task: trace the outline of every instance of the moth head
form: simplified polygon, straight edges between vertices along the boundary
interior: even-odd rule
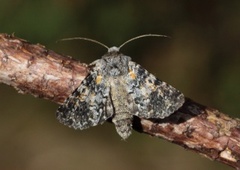
[[[112,46],[114,47],[108,48],[108,53],[110,53],[115,52],[115,53],[119,52],[119,48],[115,46]]]

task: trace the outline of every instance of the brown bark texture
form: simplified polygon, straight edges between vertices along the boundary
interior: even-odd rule
[[[65,100],[87,75],[89,70],[87,65],[75,60],[68,56],[64,56],[47,49],[43,46],[39,44],[32,44],[20,38],[14,37],[14,35],[0,34],[0,82],[11,86],[18,90],[18,92],[25,94],[30,94],[36,97],[47,99],[60,104]],[[134,118],[133,127],[136,131],[162,138],[186,148],[213,160],[219,161],[240,170],[240,120],[236,118],[232,118],[220,112],[216,109],[207,107],[197,103],[186,97],[186,101],[182,107],[168,118],[162,119],[150,119]]]

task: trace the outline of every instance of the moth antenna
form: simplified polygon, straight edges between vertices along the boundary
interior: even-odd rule
[[[136,37],[130,39],[125,42],[118,47],[119,49],[128,43],[137,39],[143,38],[146,37],[159,37],[170,38],[170,37],[166,35],[152,34],[142,34],[144,35],[140,35]]]
[[[66,38],[58,40],[57,42],[62,41],[77,40],[83,40],[92,42],[100,45],[108,49],[110,48],[106,45],[96,40],[88,38],[82,37],[74,37],[72,38]]]

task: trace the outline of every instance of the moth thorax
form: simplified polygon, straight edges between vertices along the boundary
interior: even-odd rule
[[[104,68],[103,69],[107,75],[113,76],[126,75],[128,74],[128,65],[129,59],[128,57],[121,54],[115,56],[114,55],[112,56],[105,57],[105,60],[106,64],[104,64]]]

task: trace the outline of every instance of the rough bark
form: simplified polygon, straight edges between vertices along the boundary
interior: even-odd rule
[[[7,84],[17,89],[18,92],[31,94],[35,96],[50,100],[59,104],[63,102],[74,89],[78,86],[88,73],[87,65],[73,59],[56,53],[39,44],[34,45],[24,40],[17,38],[12,35],[0,34],[0,82]],[[240,170],[240,120],[231,118],[215,109],[204,106],[195,102],[187,98],[185,104],[175,113],[166,119],[160,120],[153,119],[149,120],[137,118],[134,118],[134,124],[133,126],[136,131],[143,132],[150,135],[163,138],[171,142],[175,143],[184,147],[184,148],[192,150],[213,160],[216,160]]]

